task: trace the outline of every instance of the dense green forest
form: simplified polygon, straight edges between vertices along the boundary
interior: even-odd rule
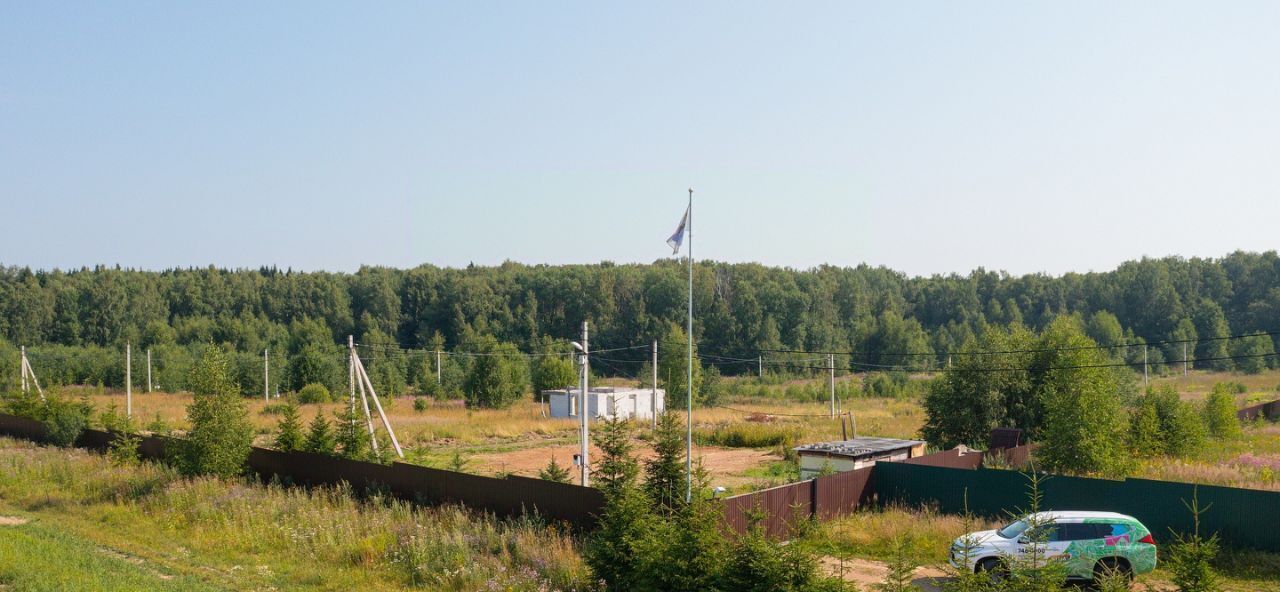
[[[591,322],[593,349],[646,344],[684,323],[686,269],[675,259],[651,264],[532,266],[510,263],[495,267],[441,268],[426,265],[406,270],[366,267],[353,274],[276,270],[176,269],[156,272],[104,267],[48,271],[0,267],[0,377],[12,385],[17,363],[9,363],[17,345],[27,345],[46,382],[122,384],[121,349],[130,341],[138,352],[154,349],[159,384],[177,384],[189,363],[193,344],[218,343],[237,353],[246,392],[261,391],[261,351],[270,348],[282,369],[271,378],[291,390],[314,378],[339,386],[346,381],[341,345],[350,333],[376,357],[389,357],[396,347],[469,351],[495,338],[529,352],[577,336],[583,319]],[[1062,314],[1079,314],[1092,338],[1104,345],[1192,339],[1190,358],[1218,358],[1236,353],[1229,348],[1275,348],[1270,339],[1205,341],[1230,334],[1280,331],[1280,257],[1275,253],[1238,252],[1219,259],[1145,259],[1125,263],[1109,272],[1017,276],[980,269],[966,275],[912,277],[881,267],[792,269],[701,261],[695,269],[695,329],[700,353],[709,359],[750,358],[770,350],[853,351],[838,364],[854,371],[888,366],[930,369],[946,363],[947,353],[982,335],[989,326],[1022,325],[1039,331]],[[434,367],[427,356],[400,357],[382,383],[424,383]],[[1152,365],[1183,358],[1181,343],[1149,349]],[[755,371],[754,363],[721,363],[724,374]],[[1273,364],[1274,358],[1250,358],[1250,364]],[[1200,364],[1232,368],[1230,359]],[[1117,355],[1141,356],[1141,347]],[[618,373],[635,369],[615,364]]]

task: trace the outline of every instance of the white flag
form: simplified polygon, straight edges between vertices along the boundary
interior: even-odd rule
[[[687,223],[689,216],[689,210],[687,209],[676,230],[667,241],[667,244],[673,248],[673,255],[678,254],[683,242]]]

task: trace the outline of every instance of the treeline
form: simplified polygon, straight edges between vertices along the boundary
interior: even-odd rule
[[[1038,444],[1034,455],[1039,467],[1053,472],[1126,476],[1137,458],[1159,456],[1185,456],[1198,450],[1209,436],[1228,440],[1241,434],[1233,394],[1219,383],[1203,404],[1182,401],[1172,385],[1140,390],[1136,374],[1111,363],[1115,360],[1086,335],[1085,325],[1075,316],[1061,316],[1038,335],[1023,327],[991,330],[970,346],[973,351],[1005,353],[957,356],[955,363],[928,384],[923,403],[927,418],[920,435],[931,444],[945,448],[963,444],[982,448],[994,427],[1020,428],[1025,438]]]
[[[348,334],[367,344],[467,351],[477,340],[491,338],[527,351],[578,337],[582,320],[591,321],[593,348],[645,344],[684,323],[685,273],[678,260],[662,260],[652,264],[544,266],[514,265],[452,269],[424,266],[406,270],[366,267],[353,274],[278,270],[178,269],[156,272],[100,267],[68,271],[37,271],[14,267],[0,269],[0,335],[9,345],[64,346],[66,355],[116,355],[126,341],[135,344],[135,351],[214,342],[253,357],[268,348],[292,360],[302,355],[333,358],[342,375],[341,344]],[[1088,324],[1090,336],[1103,345],[1190,340],[1189,358],[1231,358],[1228,342],[1214,338],[1243,333],[1280,331],[1280,257],[1275,253],[1237,252],[1220,259],[1142,259],[1103,273],[1016,276],[979,269],[967,275],[912,277],[884,268],[825,266],[802,271],[751,264],[699,263],[695,270],[695,330],[701,354],[754,360],[761,350],[854,351],[856,355],[838,357],[840,366],[855,370],[878,366],[932,369],[946,364],[947,355],[996,326],[1022,325],[1038,331],[1062,314],[1079,314]],[[1152,366],[1183,358],[1182,343],[1164,344],[1145,352]],[[719,365],[727,375],[757,370],[751,363]],[[121,378],[104,369],[97,380],[119,384]],[[1233,368],[1237,360],[1212,361],[1216,368]],[[1140,345],[1120,355],[1142,356]],[[408,367],[404,380],[415,380]]]

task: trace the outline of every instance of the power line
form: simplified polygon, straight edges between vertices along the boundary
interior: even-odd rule
[[[1127,367],[1142,366],[1143,362],[1114,362],[1112,363],[1088,364],[1064,366],[1047,366],[1043,367],[1033,366],[1024,367],[1020,366],[973,368],[966,369],[977,372],[1000,372],[1066,370],[1081,369]],[[1271,353],[1186,359],[1168,360],[1161,363],[1165,365],[1232,360],[1253,359],[1280,356],[1280,351]],[[878,366],[883,368],[907,371],[920,371],[920,369],[903,366]],[[798,369],[821,370],[828,370],[829,366],[802,366]]]
[[[355,343],[356,347],[361,348],[410,354],[433,354],[438,352],[444,355],[466,357],[505,357],[518,358],[565,357],[577,355],[573,352],[537,352],[533,353],[517,352],[512,353],[504,352],[485,352],[446,350],[434,350],[415,348],[407,348],[394,344],[369,344]],[[598,352],[603,353],[641,349],[651,347],[647,345],[642,345],[600,349],[591,351],[593,355]]]
[[[857,356],[906,357],[937,357],[949,355],[993,355],[1027,353],[1047,353],[1061,351],[1071,351],[1105,349],[1114,349],[1143,346],[1154,346],[1180,344],[1194,344],[1262,336],[1273,337],[1280,334],[1280,330],[1245,334],[1189,339],[1164,340],[1141,343],[1126,343],[1109,345],[1067,346],[1048,348],[1036,348],[1001,350],[970,350],[927,352],[881,352],[859,351],[832,351],[762,348],[757,351],[772,353],[811,354]]]

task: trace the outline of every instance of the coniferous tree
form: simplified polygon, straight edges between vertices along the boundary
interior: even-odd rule
[[[644,488],[650,499],[663,511],[671,512],[683,506],[686,490],[686,479],[684,431],[680,423],[680,416],[673,412],[667,411],[659,414],[652,441],[654,454],[645,464],[645,477]]]
[[[906,536],[900,536],[893,543],[892,554],[887,564],[888,571],[883,581],[872,585],[871,589],[877,592],[914,592],[918,590],[912,583],[915,571],[919,567],[919,563],[911,554],[911,542]]]
[[[368,440],[369,436],[368,426],[363,417],[359,416],[353,406],[348,405],[343,407],[341,411],[335,412],[335,418],[336,434],[335,438],[338,454],[344,458],[357,459],[365,459],[372,450]]]
[[[336,443],[330,423],[323,413],[318,413],[309,424],[307,435],[303,445],[302,451],[312,453],[330,455],[334,453]]]
[[[555,457],[553,456],[546,467],[538,473],[541,479],[563,483],[569,483],[571,479],[569,470],[558,463]]]
[[[605,508],[599,518],[597,530],[584,550],[585,559],[599,578],[612,590],[641,590],[647,576],[643,569],[644,541],[653,528],[654,518],[647,497],[637,488],[638,464],[632,455],[632,426],[627,420],[607,419],[600,422],[594,433],[595,444],[601,449],[600,459],[594,465],[592,475],[594,485],[603,492],[606,502]]]
[[[275,445],[278,450],[285,452],[292,452],[301,450],[305,440],[302,429],[298,407],[290,402],[286,407],[281,419],[278,423]]]
[[[1219,552],[1220,543],[1217,535],[1203,536],[1200,531],[1201,516],[1210,508],[1200,506],[1198,499],[1198,489],[1194,489],[1191,501],[1182,500],[1193,517],[1193,530],[1190,534],[1176,533],[1174,543],[1169,547],[1166,559],[1173,583],[1177,586],[1178,592],[1219,592],[1221,588],[1220,578],[1212,566]]]

